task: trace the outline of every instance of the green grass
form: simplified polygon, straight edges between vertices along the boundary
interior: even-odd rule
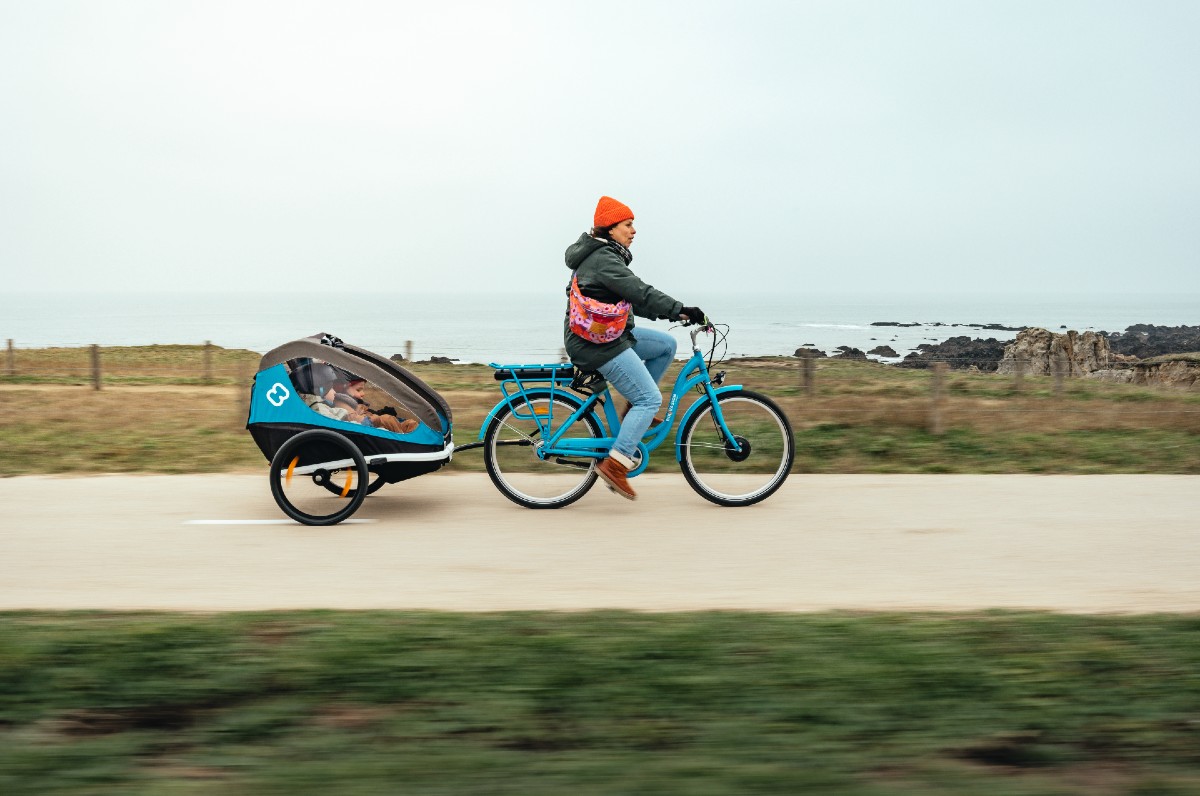
[[[0,614],[0,792],[8,794],[294,793],[525,794],[965,793],[1000,794],[1194,793],[1200,791],[1200,621],[1195,617],[1075,617],[1033,614],[947,615],[565,614],[304,613],[207,615]]]

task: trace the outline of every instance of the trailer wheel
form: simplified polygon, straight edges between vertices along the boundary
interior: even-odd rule
[[[270,474],[271,491],[276,502],[286,515],[305,525],[320,526],[336,524],[350,517],[361,505],[369,490],[370,473],[361,451],[345,436],[327,429],[312,429],[296,435],[283,444],[272,459]],[[367,483],[367,489],[358,487]]]

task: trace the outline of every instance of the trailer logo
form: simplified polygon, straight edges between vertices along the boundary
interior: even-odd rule
[[[267,400],[275,407],[280,407],[290,396],[290,392],[282,383],[276,382],[266,393]]]

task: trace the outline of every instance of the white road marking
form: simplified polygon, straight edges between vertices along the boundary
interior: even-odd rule
[[[301,525],[292,519],[197,519],[184,521],[183,524],[196,525],[275,525],[284,524]],[[376,519],[346,519],[339,524],[374,523]]]

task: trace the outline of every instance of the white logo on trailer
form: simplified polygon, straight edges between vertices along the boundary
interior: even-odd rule
[[[266,393],[267,400],[275,407],[280,407],[290,396],[290,392],[282,383],[276,382]]]

